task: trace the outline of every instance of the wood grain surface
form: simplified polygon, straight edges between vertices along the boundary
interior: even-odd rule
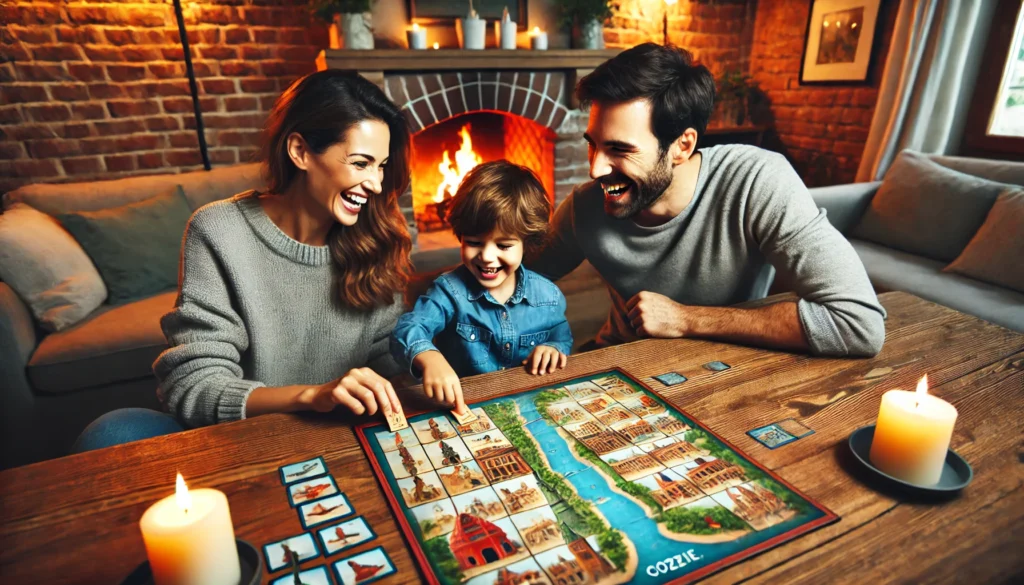
[[[699,340],[646,340],[573,356],[565,370],[541,379],[516,370],[468,378],[463,383],[468,402],[515,390],[569,379],[614,366],[629,372],[812,498],[839,514],[841,520],[706,578],[707,583],[1011,583],[1024,576],[1024,336],[901,292],[879,295],[889,314],[885,349],[873,359],[818,358]],[[237,536],[258,546],[304,532],[277,474],[279,466],[322,455],[341,489],[378,534],[378,540],[304,565],[305,569],[383,544],[399,571],[379,583],[419,583],[420,577],[350,424],[370,419],[327,415],[270,415],[62,458],[0,473],[0,583],[118,583],[146,558],[137,522],[148,506],[173,492],[175,473],[180,471],[192,487],[214,487],[227,493]],[[865,477],[845,445],[852,430],[874,422],[882,392],[894,388],[912,389],[923,374],[929,375],[932,393],[952,403],[959,411],[952,446],[974,467],[974,482],[954,498],[926,501],[896,492]],[[791,416],[817,432],[775,450],[764,448],[745,432]],[[400,391],[408,413],[436,408],[414,387]],[[651,376],[675,370],[690,380],[667,389]],[[714,373],[700,367],[713,359],[731,364],[730,370]]]

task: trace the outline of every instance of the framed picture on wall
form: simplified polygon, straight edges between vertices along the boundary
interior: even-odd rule
[[[813,0],[807,30],[801,67],[800,84],[841,84],[866,82],[872,54],[881,0]]]
[[[477,12],[479,17],[489,21],[500,20],[506,7],[509,11],[510,18],[517,23],[517,29],[526,31],[527,21],[527,0],[471,0],[452,1],[448,0],[407,0],[408,10],[412,22],[429,25],[436,24],[443,24],[453,26],[455,19],[466,17],[469,12],[471,5]]]

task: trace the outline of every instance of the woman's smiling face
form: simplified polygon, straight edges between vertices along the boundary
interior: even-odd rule
[[[347,130],[341,142],[331,145],[320,154],[310,153],[306,169],[309,193],[340,223],[349,227],[357,222],[359,213],[370,197],[380,196],[385,168],[389,156],[390,132],[386,124],[378,120],[362,120]]]

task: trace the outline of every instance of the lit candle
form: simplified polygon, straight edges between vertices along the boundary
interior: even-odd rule
[[[419,27],[419,25],[414,23],[411,29],[407,30],[407,36],[409,48],[416,50],[423,50],[427,48],[426,39],[426,30]]]
[[[222,492],[212,489],[198,489],[190,492],[179,472],[177,476],[176,493],[153,504],[142,516],[140,525],[154,581],[158,585],[238,585],[241,579],[240,565],[227,498]]]
[[[531,49],[536,50],[548,50],[548,40],[547,33],[539,29],[536,25],[530,32]]]
[[[927,393],[928,384],[926,375],[919,383],[915,392],[892,390],[883,395],[869,456],[872,463],[879,469],[889,475],[918,485],[935,485],[939,481],[957,416],[957,410],[949,403]]]
[[[435,50],[439,49],[439,44],[438,42],[434,42],[432,48]]]

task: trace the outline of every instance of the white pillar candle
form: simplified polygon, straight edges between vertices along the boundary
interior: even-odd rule
[[[927,376],[918,385],[916,393],[892,389],[883,395],[869,455],[872,464],[888,475],[919,485],[934,485],[938,483],[950,443],[957,412],[951,404],[927,393]]]
[[[500,48],[502,49],[509,50],[516,49],[517,22],[509,20],[504,20],[500,22]]]
[[[418,24],[413,24],[412,28],[406,31],[407,33],[408,44],[410,49],[419,50],[425,50],[427,46],[426,35],[426,29],[420,28]]]
[[[155,585],[239,585],[241,578],[240,564],[227,499],[222,492],[212,489],[188,490],[181,475],[177,475],[176,494],[165,498],[152,505],[142,516],[140,525]]]
[[[535,27],[531,30],[530,35],[531,49],[536,50],[548,50],[548,37],[546,31],[540,31],[539,27]]]

